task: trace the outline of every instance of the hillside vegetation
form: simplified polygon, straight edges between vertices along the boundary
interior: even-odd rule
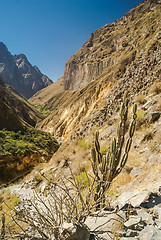
[[[8,182],[18,178],[28,172],[38,163],[41,162],[48,161],[54,152],[58,149],[59,145],[57,141],[50,134],[34,129],[36,123],[45,118],[45,114],[36,109],[36,107],[32,106],[26,99],[17,93],[14,89],[7,85],[0,79],[0,140],[0,182]]]
[[[53,154],[59,147],[59,145],[55,138],[50,135],[39,130],[33,129],[29,129],[25,131],[20,131],[16,132],[3,129],[0,132],[0,182],[7,182],[19,177],[21,175],[22,177],[24,173],[30,171],[35,165],[39,163],[48,161]]]

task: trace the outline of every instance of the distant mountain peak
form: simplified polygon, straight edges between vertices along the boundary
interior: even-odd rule
[[[40,73],[40,72],[39,68],[35,65],[33,67],[36,71]],[[44,76],[48,77],[45,75],[44,75]]]
[[[3,49],[7,51],[8,51],[7,47],[6,46],[3,42],[0,42],[0,50]]]
[[[28,61],[27,57],[23,53],[16,55],[12,55],[8,50],[6,46],[3,42],[0,42],[0,77],[2,77],[3,81],[14,88],[21,94],[27,98],[29,98],[33,95],[38,91],[46,87],[52,83],[52,80],[50,79],[45,75],[43,75],[37,66],[32,66],[32,64]]]
[[[26,54],[21,54],[23,53],[16,55],[12,56],[16,59],[22,59],[28,62],[28,60],[26,56],[24,55]]]

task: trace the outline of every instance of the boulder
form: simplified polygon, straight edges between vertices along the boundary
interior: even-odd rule
[[[154,111],[156,112],[148,112],[146,116],[146,119],[151,123],[153,123],[159,119],[161,114],[159,111]]]
[[[124,224],[125,227],[132,229],[136,229],[136,225],[140,222],[141,222],[141,217],[135,216],[130,216],[128,222],[127,220]]]
[[[61,235],[62,239],[69,240],[89,240],[90,238],[90,233],[86,226],[82,223],[64,223],[61,230]]]
[[[147,226],[140,232],[139,237],[140,240],[160,240],[161,238],[161,231],[153,226],[151,225],[152,226]]]
[[[141,205],[140,204],[147,200],[150,194],[150,192],[146,191],[134,191],[132,192],[126,192],[122,193],[112,205],[115,207],[118,206],[119,209],[123,208],[126,204],[129,204],[133,206],[133,207],[137,207]]]
[[[121,229],[122,223],[125,220],[121,217],[125,214],[120,213],[122,216],[118,216],[118,214],[110,213],[109,212],[107,213],[104,212],[104,216],[102,213],[101,216],[98,214],[97,214],[93,216],[88,216],[85,222],[85,223],[91,231],[95,233],[99,239],[102,239],[111,240],[113,236],[113,233],[117,233],[117,231]]]
[[[130,177],[133,178],[134,178],[139,175],[142,170],[142,167],[141,166],[133,168],[131,172],[130,173]]]
[[[149,191],[143,191],[141,192],[140,192],[134,196],[130,199],[130,203],[133,207],[137,207],[141,205],[141,203],[145,202],[149,197],[150,193]]]
[[[154,223],[152,216],[147,212],[146,211],[142,209],[138,209],[137,212],[138,216],[141,217],[142,221],[145,221],[147,223],[145,224],[153,225]]]

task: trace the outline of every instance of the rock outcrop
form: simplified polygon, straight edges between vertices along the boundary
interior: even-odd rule
[[[15,89],[21,94],[27,98],[31,97],[32,95],[41,89],[46,87],[52,83],[52,82],[47,76],[43,75],[40,71],[37,66],[32,66],[30,62],[29,62],[24,54],[15,55],[13,56],[8,50],[4,43],[0,42],[0,75],[5,83],[11,86]]]
[[[154,240],[159,240],[161,235],[161,198],[160,193],[156,192],[141,191],[136,193],[132,192],[125,192],[123,196],[120,196],[120,200],[124,196],[121,209],[118,209],[116,206],[110,211],[107,209],[94,214],[91,216],[87,217],[86,222],[85,222],[95,237],[92,239],[107,239],[105,240],[116,239],[125,240],[127,239]],[[132,200],[135,196],[135,203],[137,202],[137,204],[129,205],[128,200],[132,202]],[[140,196],[144,194],[146,197],[140,199]],[[139,204],[137,201],[139,199]]]

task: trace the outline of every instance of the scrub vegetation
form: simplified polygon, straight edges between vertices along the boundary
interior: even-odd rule
[[[0,131],[0,157],[8,155],[22,155],[39,152],[39,151],[43,150],[48,153],[54,153],[55,150],[58,149],[59,145],[57,141],[54,137],[51,136],[51,134],[43,132],[39,130],[33,129],[29,129],[25,131],[18,131],[16,132],[12,131],[8,131],[4,129]]]

